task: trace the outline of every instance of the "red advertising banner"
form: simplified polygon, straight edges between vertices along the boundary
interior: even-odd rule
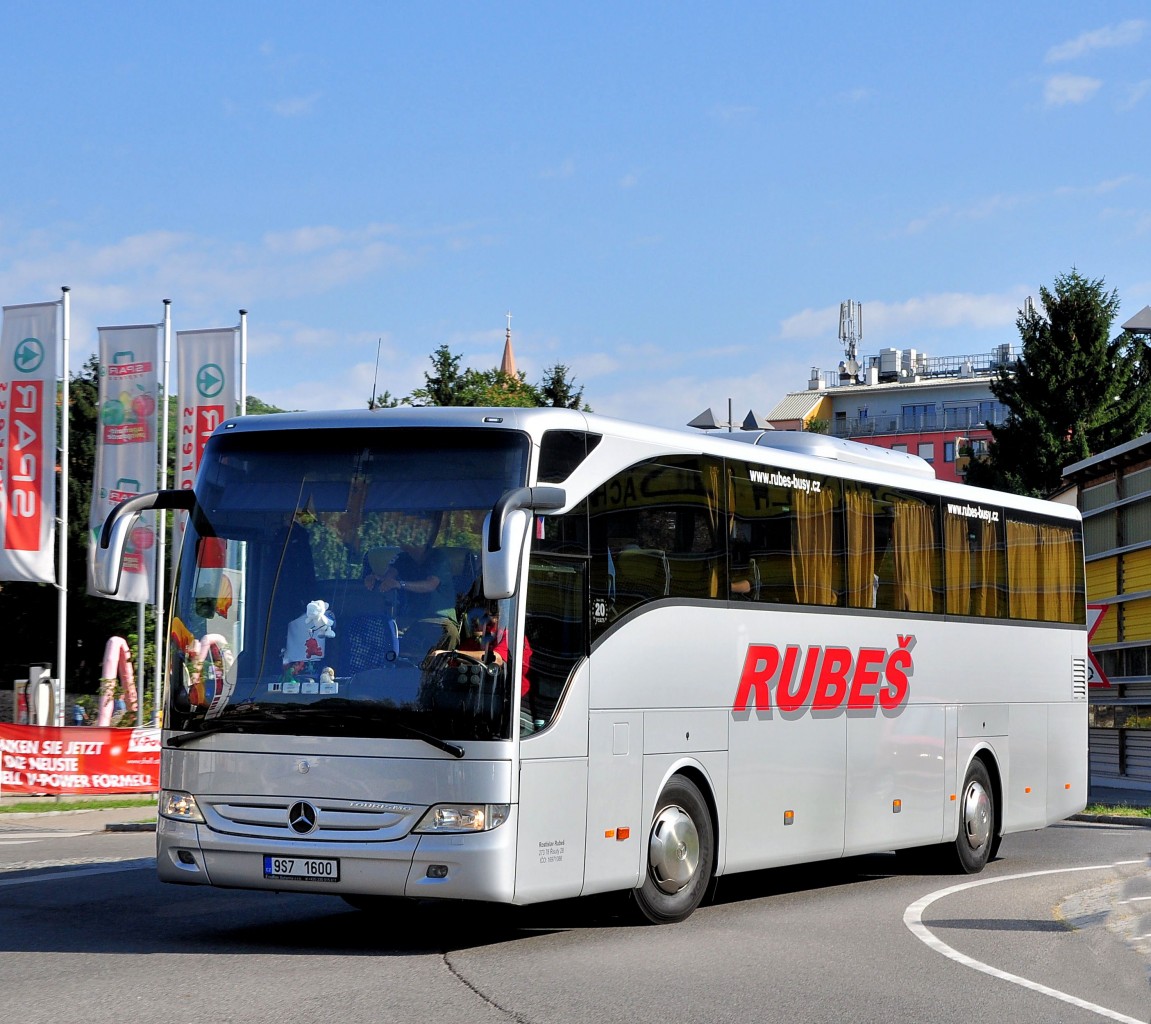
[[[59,345],[57,319],[58,302],[4,307],[0,339],[0,580],[55,583],[56,477],[56,372]]]
[[[160,730],[151,728],[127,729],[76,727],[59,728],[0,724],[0,792],[38,795],[151,793],[159,791]]]

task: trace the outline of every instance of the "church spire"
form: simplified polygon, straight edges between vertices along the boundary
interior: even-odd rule
[[[505,343],[500,369],[501,373],[509,377],[517,377],[517,372],[512,345],[511,324],[512,315],[509,311],[507,314],[507,325]]]

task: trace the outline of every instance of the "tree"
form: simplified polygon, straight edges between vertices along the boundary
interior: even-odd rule
[[[582,401],[583,387],[576,388],[574,375],[569,382],[568,375],[570,368],[562,364],[557,364],[544,370],[544,376],[538,388],[544,406],[551,407],[590,410]]]
[[[458,400],[462,389],[463,379],[459,366],[461,356],[453,354],[447,345],[440,345],[430,357],[433,369],[431,373],[425,372],[425,387],[413,391],[409,397],[410,404],[417,406],[448,406],[469,404]]]
[[[385,408],[393,408],[397,407],[401,404],[401,400],[392,396],[389,390],[385,390],[382,395],[377,395],[368,399],[367,406],[369,410]]]
[[[1120,304],[1117,291],[1106,292],[1103,279],[1089,280],[1075,269],[1056,278],[1051,289],[1040,288],[1041,311],[1029,303],[1015,321],[1022,340],[1022,353],[1013,370],[1002,367],[990,390],[1009,410],[1004,424],[991,426],[992,440],[987,459],[973,461],[968,472],[968,482],[1023,494],[1046,495],[1060,487],[1064,467],[1143,434],[1151,423],[1151,352],[1144,340],[1123,334],[1111,339],[1110,330]]]
[[[574,379],[568,380],[569,367],[559,364],[547,369],[539,385],[528,384],[522,371],[512,376],[497,370],[460,369],[461,356],[452,353],[448,345],[442,345],[429,357],[433,368],[425,373],[425,386],[414,390],[408,397],[397,400],[385,392],[386,403],[377,399],[375,407],[393,407],[400,404],[419,406],[459,406],[532,407],[553,406],[591,410],[582,401],[583,387],[575,388]]]
[[[265,402],[257,397],[252,395],[247,395],[245,403],[245,410],[247,415],[260,415],[285,412],[285,410]]]

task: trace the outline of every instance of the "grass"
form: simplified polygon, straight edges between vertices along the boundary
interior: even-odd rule
[[[157,804],[155,796],[125,796],[76,799],[50,797],[0,804],[0,814],[11,813],[35,813],[143,807],[153,807]]]
[[[1132,806],[1125,804],[1114,805],[1096,804],[1087,804],[1084,813],[1090,814],[1135,817],[1151,817],[1151,807]]]

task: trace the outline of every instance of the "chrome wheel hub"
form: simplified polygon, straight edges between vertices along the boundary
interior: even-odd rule
[[[669,806],[662,809],[653,825],[649,843],[649,865],[651,877],[660,890],[669,894],[678,893],[690,883],[696,872],[699,862],[699,836],[692,818],[678,806]]]
[[[971,781],[963,794],[962,817],[964,831],[969,847],[974,850],[980,849],[990,840],[993,824],[990,798],[984,787],[977,781]]]

